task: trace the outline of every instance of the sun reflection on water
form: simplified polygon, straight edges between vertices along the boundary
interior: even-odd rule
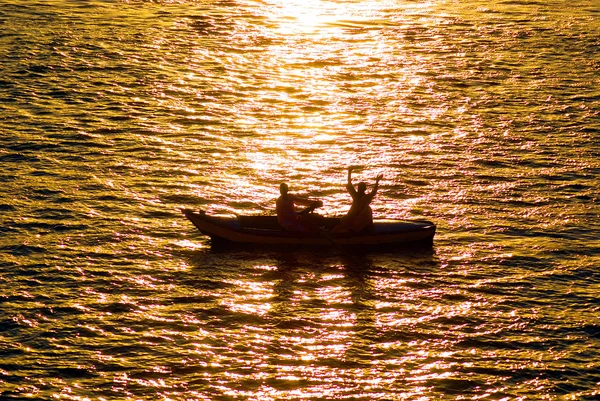
[[[334,22],[343,16],[344,7],[335,7],[334,3],[325,2],[321,0],[280,0],[270,2],[267,8],[272,19],[278,22],[278,27],[275,31],[282,35],[309,35],[314,33],[320,26],[330,22]]]
[[[53,0],[47,9],[8,4],[2,9],[8,33],[1,40],[6,60],[0,123],[8,135],[1,136],[5,195],[0,203],[3,258],[0,331],[0,398],[118,399],[423,399],[583,399],[597,397],[598,347],[595,206],[596,92],[595,25],[590,24],[589,2],[573,13],[562,3],[495,4],[449,1],[320,1],[316,0],[100,2],[73,8],[74,1]],[[182,206],[238,214],[273,213],[278,182],[289,181],[294,193],[324,198],[324,214],[340,214],[349,208],[345,168],[352,163],[366,166],[353,177],[371,184],[377,172],[386,175],[373,208],[376,216],[426,218],[441,224],[433,255],[396,252],[365,256],[310,252],[217,250],[180,215]],[[541,49],[560,58],[522,57]]]

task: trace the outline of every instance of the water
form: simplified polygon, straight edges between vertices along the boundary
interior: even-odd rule
[[[374,400],[513,399],[582,400],[600,397],[599,248],[600,13],[595,1],[352,1],[66,1],[4,0],[0,14],[0,398],[89,400],[330,399]],[[216,250],[178,211],[185,206],[215,213],[264,214],[272,211],[280,182],[287,181],[293,193],[322,198],[324,215],[341,215],[350,204],[344,189],[345,168],[352,163],[366,166],[355,177],[371,185],[377,173],[385,176],[373,207],[376,216],[431,219],[439,225],[433,250],[354,254],[336,250]]]

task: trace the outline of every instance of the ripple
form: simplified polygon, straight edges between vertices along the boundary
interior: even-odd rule
[[[357,4],[277,2],[267,4],[214,1],[76,3],[62,0],[43,1],[7,2],[0,13],[5,30],[0,45],[7,55],[0,84],[0,183],[0,266],[0,385],[3,397],[36,397],[109,398],[420,399],[557,397],[583,399],[594,398],[598,355],[597,295],[598,215],[597,209],[598,147],[597,35],[589,1],[537,3],[385,3],[368,0]],[[279,182],[289,181],[295,193],[323,198],[323,214],[338,215],[348,208],[345,167],[351,163],[366,166],[354,176],[370,185],[379,171],[386,175],[372,208],[377,216],[426,218],[438,224],[435,247],[427,252],[263,251],[214,247],[177,212],[185,207],[232,214],[272,213]]]

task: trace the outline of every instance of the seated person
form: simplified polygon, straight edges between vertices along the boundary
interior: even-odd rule
[[[323,206],[321,201],[314,201],[299,197],[288,193],[288,185],[283,182],[280,186],[280,196],[277,200],[276,205],[277,216],[279,224],[287,231],[308,232],[317,230],[316,228],[305,215],[309,213],[317,207]],[[309,206],[309,207],[299,212],[295,211],[295,203]]]
[[[360,182],[357,186],[357,190],[353,186],[351,176],[354,166],[348,167],[348,181],[346,187],[352,198],[352,204],[346,215],[341,218],[340,224],[333,229],[332,232],[359,232],[371,228],[373,221],[372,211],[370,204],[377,192],[380,180],[384,177],[381,174],[376,177],[375,185],[370,193],[366,194],[366,183]]]

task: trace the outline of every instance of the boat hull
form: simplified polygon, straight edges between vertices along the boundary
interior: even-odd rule
[[[399,245],[409,245],[432,246],[436,228],[435,224],[428,221],[374,220],[373,229],[363,233],[332,233],[325,230],[310,233],[285,231],[278,227],[275,216],[249,216],[231,217],[213,216],[187,209],[182,212],[202,233],[210,237],[212,241],[271,246],[313,246],[330,247],[334,246],[351,247],[365,247]],[[325,227],[334,225],[340,219],[332,218],[323,218]]]

